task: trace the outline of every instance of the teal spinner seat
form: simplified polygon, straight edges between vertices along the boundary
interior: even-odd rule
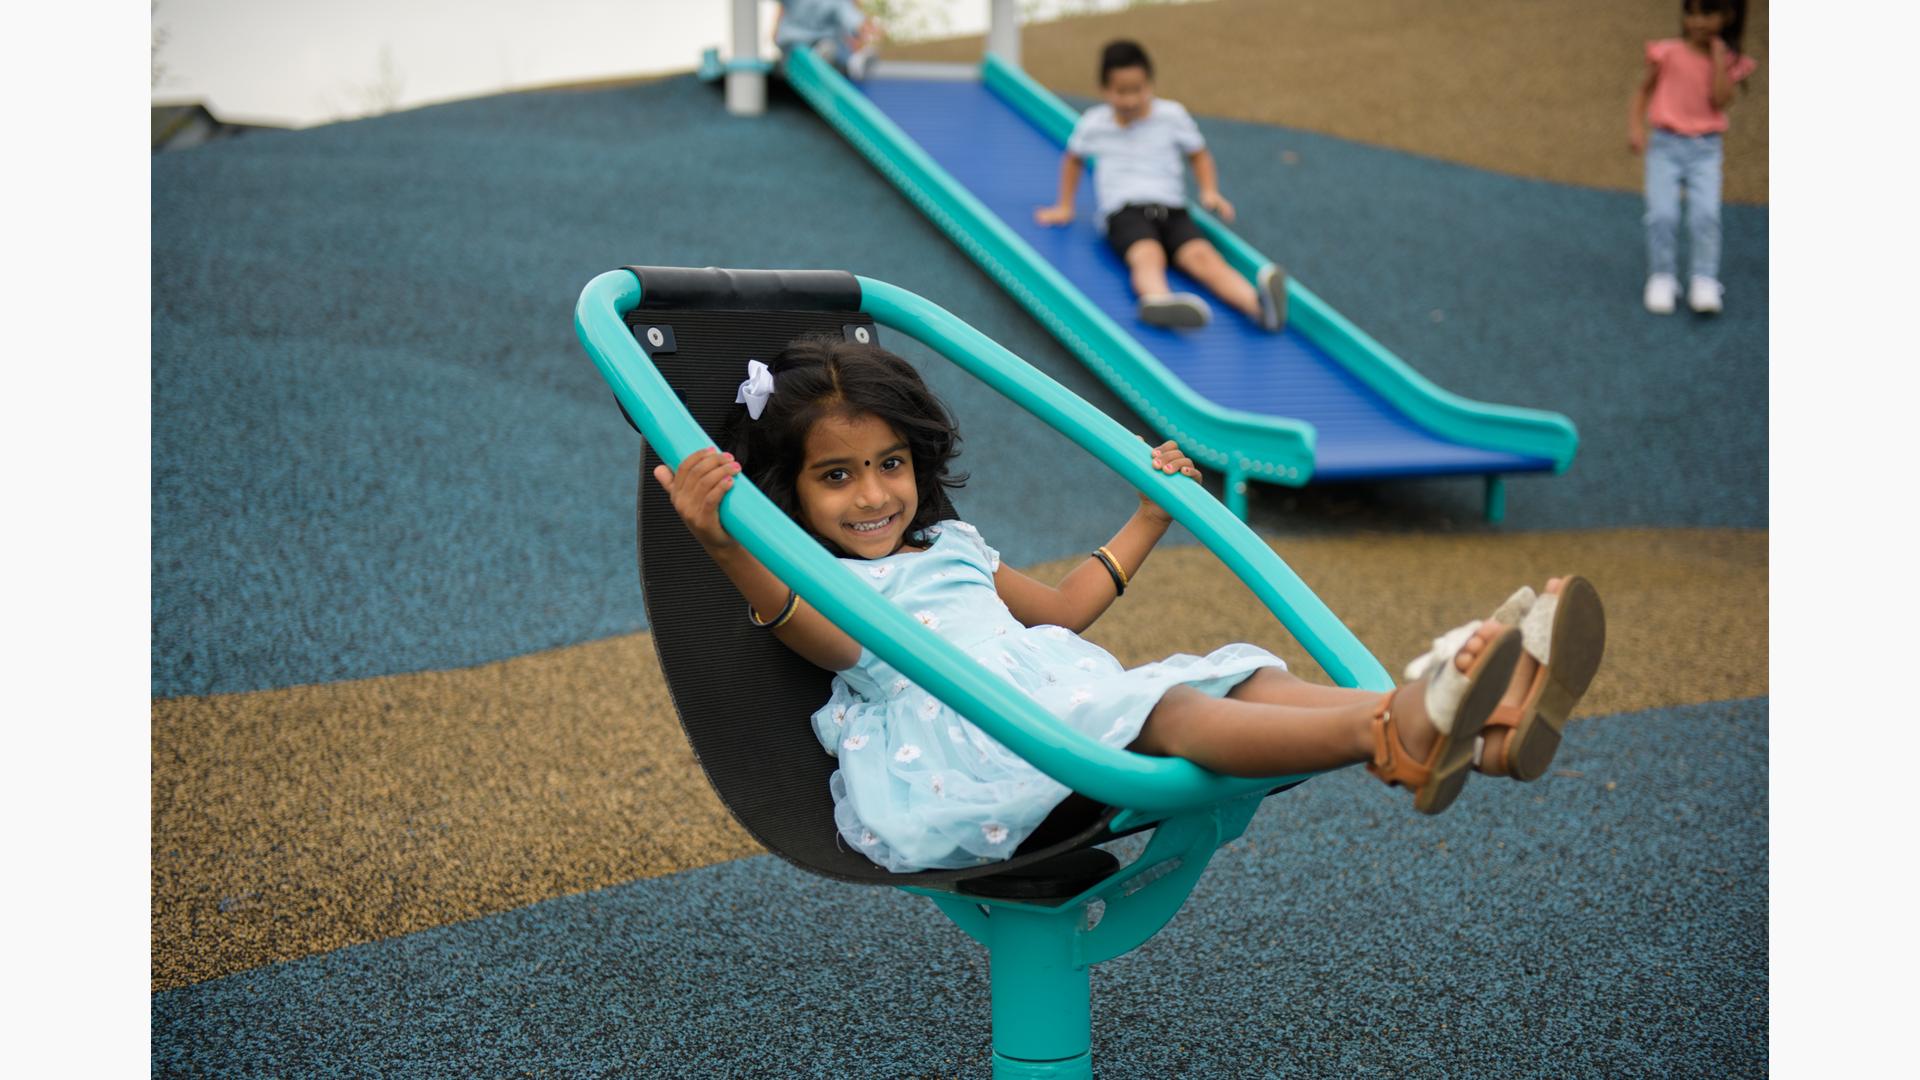
[[[1060,431],[1164,507],[1224,562],[1340,685],[1390,689],[1388,673],[1266,544],[1195,481],[1153,471],[1148,449],[1134,434],[947,311],[909,291],[844,272],[629,267],[599,275],[582,290],[575,329],[629,421],[643,435],[637,521],[643,590],[657,651],[682,723],[700,765],[729,811],[770,851],[814,873],[847,882],[891,885],[925,897],[989,951],[995,1077],[1091,1077],[1091,967],[1140,946],[1178,912],[1216,850],[1242,833],[1264,797],[1304,781],[1307,775],[1252,779],[1221,777],[1188,762],[1113,749],[1066,727],[1008,684],[870,589],[742,477],[720,507],[729,533],[830,620],[984,731],[1075,792],[1008,861],[964,869],[893,875],[838,843],[827,780],[835,765],[811,734],[809,716],[827,697],[828,676],[745,622],[736,593],[692,539],[649,474],[656,460],[675,464],[723,431],[747,357],[769,357],[802,333],[875,340],[879,325],[913,337]],[[1098,844],[1150,828],[1145,848],[1127,864]]]

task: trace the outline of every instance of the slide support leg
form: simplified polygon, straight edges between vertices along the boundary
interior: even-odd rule
[[[1498,524],[1504,519],[1506,506],[1504,478],[1501,474],[1488,474],[1485,478],[1484,516],[1489,523]]]
[[[1238,519],[1245,522],[1248,512],[1248,486],[1250,482],[1243,470],[1230,465],[1225,472],[1223,492],[1223,500],[1228,510]]]

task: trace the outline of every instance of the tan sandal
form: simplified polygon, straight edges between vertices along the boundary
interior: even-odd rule
[[[1525,650],[1540,664],[1520,704],[1498,706],[1485,722],[1485,728],[1508,730],[1499,752],[1477,753],[1476,767],[1483,772],[1529,782],[1545,774],[1556,753],[1567,721],[1597,671],[1605,649],[1605,615],[1596,589],[1585,578],[1567,575],[1559,593],[1541,593],[1524,612],[1519,624]]]
[[[1406,752],[1397,720],[1391,712],[1392,694],[1386,695],[1371,724],[1374,752],[1367,770],[1385,783],[1409,788],[1414,794],[1415,810],[1433,815],[1447,808],[1458,794],[1470,770],[1477,735],[1507,687],[1522,650],[1520,632],[1509,627],[1487,644],[1468,671],[1462,672],[1450,662],[1430,672],[1424,695],[1428,721],[1439,733],[1426,759],[1416,761]]]
[[[1481,624],[1481,620],[1475,620],[1455,628],[1432,641],[1429,651],[1409,662],[1403,670],[1403,681],[1410,682],[1420,679],[1430,671],[1438,671],[1451,665],[1451,660],[1472,634]],[[1518,627],[1536,601],[1536,595],[1531,587],[1522,586],[1499,606],[1490,616],[1490,620],[1510,627]]]

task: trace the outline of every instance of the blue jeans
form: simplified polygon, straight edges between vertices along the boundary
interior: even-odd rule
[[[1651,133],[1645,156],[1646,217],[1649,273],[1677,274],[1676,236],[1680,222],[1683,190],[1686,204],[1692,275],[1717,280],[1721,240],[1720,210],[1722,171],[1722,138],[1718,133],[1690,137],[1655,128]]]

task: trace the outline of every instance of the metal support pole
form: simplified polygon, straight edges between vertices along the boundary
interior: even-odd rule
[[[1017,0],[990,0],[990,25],[987,40],[987,52],[998,57],[1017,68],[1020,64],[1019,16]]]
[[[993,1073],[995,1080],[1092,1080],[1090,967],[1076,955],[1076,923],[1082,916],[1079,904],[1060,911],[1025,910],[1008,907],[995,908],[988,919],[989,967],[992,1007]]]
[[[757,116],[764,113],[766,97],[765,75],[743,63],[757,60],[759,55],[758,0],[732,0],[732,40],[731,61],[726,76],[726,106],[729,113],[738,116]]]

